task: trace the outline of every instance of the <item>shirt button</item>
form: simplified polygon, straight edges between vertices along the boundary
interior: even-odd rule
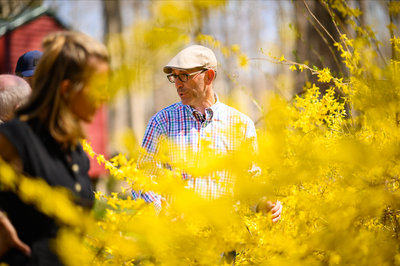
[[[72,167],[72,171],[76,174],[80,173],[79,172],[79,165],[75,164],[73,164]]]
[[[81,187],[80,183],[76,182],[75,185],[75,190],[76,192],[80,192],[81,191]]]

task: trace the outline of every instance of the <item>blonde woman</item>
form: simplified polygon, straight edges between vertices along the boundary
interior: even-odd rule
[[[9,163],[17,170],[28,176],[43,178],[50,186],[60,186],[68,188],[74,195],[78,204],[89,210],[92,206],[94,197],[89,177],[87,173],[89,169],[89,161],[78,140],[84,137],[81,122],[91,122],[96,111],[107,98],[106,86],[109,68],[106,48],[99,42],[81,33],[65,31],[48,36],[43,41],[43,56],[35,72],[32,94],[28,102],[16,111],[16,117],[10,121],[0,125],[0,157]],[[12,265],[61,265],[50,244],[50,240],[56,236],[57,226],[53,220],[40,213],[30,206],[26,205],[13,193],[0,192],[0,260]]]

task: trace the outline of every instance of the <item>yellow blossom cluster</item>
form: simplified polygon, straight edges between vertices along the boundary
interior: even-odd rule
[[[237,252],[236,265],[400,265],[400,237],[399,232],[400,204],[400,114],[399,61],[393,58],[387,66],[380,64],[372,47],[365,38],[351,39],[343,35],[335,45],[340,52],[349,75],[345,77],[337,77],[329,68],[313,69],[306,64],[292,62],[283,56],[277,58],[267,54],[274,63],[289,64],[291,70],[307,70],[318,76],[319,82],[329,84],[330,88],[322,93],[316,84],[306,83],[303,94],[296,97],[290,103],[278,96],[270,100],[270,110],[264,117],[266,127],[258,130],[259,154],[255,155],[245,146],[226,157],[213,155],[206,140],[201,146],[206,147],[201,158],[201,169],[178,160],[173,162],[163,153],[158,154],[156,160],[172,166],[172,170],[162,169],[151,178],[136,166],[136,158],[120,154],[109,160],[94,151],[86,140],[82,140],[83,149],[108,170],[113,177],[127,183],[120,193],[104,194],[96,191],[95,211],[89,215],[74,205],[65,189],[52,188],[39,178],[25,177],[15,173],[11,167],[0,160],[0,189],[15,192],[25,203],[35,205],[40,211],[53,218],[60,224],[60,230],[53,242],[54,249],[66,265],[224,265],[223,253]],[[231,195],[212,201],[205,200],[188,189],[181,177],[182,170],[200,178],[217,169],[227,169],[237,178],[229,184],[217,176],[208,180],[229,187]],[[153,205],[133,200],[130,194],[132,189],[158,192],[161,196],[170,193],[175,195],[168,208],[164,203],[161,215],[156,215]],[[254,212],[252,207],[263,197],[281,201],[283,206],[282,218],[275,224],[271,222],[270,215]],[[185,24],[188,20],[180,14],[169,14],[175,8],[172,2],[167,1],[158,3],[162,23],[173,27],[176,20]],[[225,45],[210,36],[198,35],[199,40],[221,50],[226,55],[242,55],[240,47]],[[328,1],[347,16],[360,16],[358,9],[350,10],[344,1]],[[253,163],[261,168],[261,174],[251,176],[247,170]],[[398,53],[399,37],[390,39]],[[398,2],[391,2],[391,12],[398,12]],[[368,29],[362,28],[371,38],[375,38]],[[195,1],[202,9],[205,1]],[[102,205],[104,213],[95,212]],[[242,62],[249,63],[244,54]]]
[[[341,103],[336,100],[335,95],[334,88],[330,88],[323,96],[322,99],[319,99],[320,92],[318,87],[313,84],[312,88],[308,88],[303,98],[298,96],[297,95],[294,107],[298,108],[294,112],[292,124],[294,128],[300,128],[306,133],[316,127],[324,125],[326,123],[327,128],[334,130],[340,130],[343,122],[343,119],[346,113],[344,109],[344,103]]]
[[[224,57],[228,58],[234,55],[238,58],[237,59],[238,66],[244,69],[247,69],[249,65],[249,59],[246,54],[242,52],[239,45],[238,44],[230,45],[224,45],[221,41],[217,40],[212,36],[203,34],[202,35],[201,33],[197,35],[196,40],[204,44],[205,44],[209,45],[215,49],[216,49],[220,50]]]

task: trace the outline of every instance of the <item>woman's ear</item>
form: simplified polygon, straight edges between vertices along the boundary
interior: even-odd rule
[[[66,99],[69,97],[69,94],[71,86],[71,82],[68,80],[63,80],[61,83],[60,87],[60,91],[63,98]]]
[[[215,75],[215,71],[212,69],[208,69],[206,73],[207,76],[206,85],[208,85],[212,84],[213,80],[214,82]]]

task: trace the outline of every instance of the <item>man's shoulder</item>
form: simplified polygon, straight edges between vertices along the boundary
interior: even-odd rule
[[[158,113],[162,113],[164,114],[169,113],[178,112],[183,110],[184,106],[181,102],[176,102],[178,103],[175,103],[171,105],[164,108],[157,113],[158,115]]]
[[[254,124],[254,122],[248,116],[234,108],[225,104],[220,102],[220,110],[219,114],[222,116],[230,117],[235,117],[236,119],[247,123]]]
[[[178,102],[164,108],[155,114],[155,115],[150,119],[154,121],[154,120],[158,121],[159,120],[163,120],[167,119],[172,116],[175,116],[184,111],[184,105],[180,102]]]

